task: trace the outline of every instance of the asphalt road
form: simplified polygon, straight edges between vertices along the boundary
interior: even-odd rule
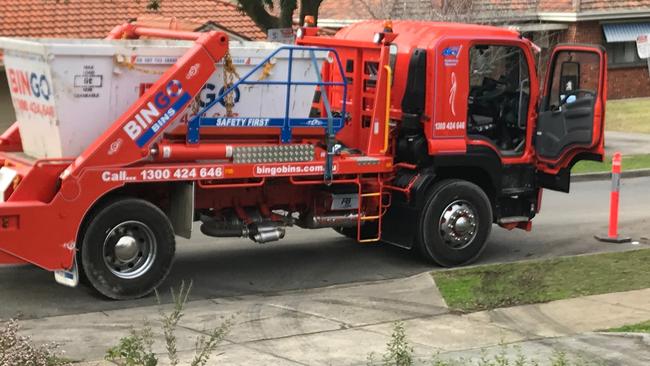
[[[177,259],[168,279],[161,289],[164,302],[170,286],[176,286],[182,281],[193,281],[193,299],[227,297],[320,287],[336,284],[404,277],[437,268],[421,261],[407,251],[387,245],[361,245],[343,237],[329,229],[311,231],[296,229],[288,231],[287,238],[280,242],[259,245],[247,240],[218,240],[198,235],[190,241],[179,239],[177,246]],[[533,231],[529,233],[518,230],[510,232],[495,226],[486,250],[478,263],[489,263],[649,247],[647,243],[650,236],[650,177],[623,180],[621,194],[621,231],[642,243],[621,245],[600,243],[593,239],[594,234],[606,232],[610,183],[606,181],[575,183],[570,194],[545,191],[541,214],[534,220]],[[155,299],[151,297],[134,301],[108,301],[84,286],[74,289],[55,284],[52,274],[30,266],[17,267],[0,268],[0,319],[15,317],[30,318],[108,310],[155,304]]]

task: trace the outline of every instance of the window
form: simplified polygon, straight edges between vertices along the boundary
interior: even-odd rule
[[[638,36],[650,33],[650,22],[620,22],[606,23],[602,24],[603,33],[606,41],[605,47],[608,53],[608,65],[615,67],[627,67],[640,66],[644,65],[644,61],[638,57],[636,49],[636,40]]]
[[[554,61],[553,76],[552,83],[550,87],[550,94],[546,106],[546,110],[556,110],[562,105],[568,105],[585,98],[594,99],[598,91],[600,72],[600,58],[598,54],[591,52],[563,51],[556,54]]]
[[[615,42],[613,43],[607,43],[606,48],[608,55],[608,62],[609,66],[641,66],[646,64],[645,60],[639,58],[635,42]]]
[[[468,103],[468,134],[476,137],[490,140],[503,154],[515,156],[522,153],[525,146],[525,140],[530,92],[530,78],[527,60],[521,48],[514,46],[486,45],[478,45],[470,48],[470,93]]]

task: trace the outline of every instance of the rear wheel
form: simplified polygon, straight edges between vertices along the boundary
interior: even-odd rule
[[[105,296],[114,299],[131,299],[145,296],[153,291],[166,277],[170,270],[175,250],[175,239],[173,230],[167,217],[159,208],[147,201],[129,198],[116,201],[100,209],[90,221],[83,236],[81,252],[81,266],[89,284]]]
[[[418,236],[417,245],[420,252],[423,257],[442,266],[449,267],[468,264],[477,259],[484,249],[492,226],[492,211],[490,202],[484,191],[476,185],[470,182],[452,179],[439,182],[435,184],[428,196],[424,207],[420,215],[418,226]]]

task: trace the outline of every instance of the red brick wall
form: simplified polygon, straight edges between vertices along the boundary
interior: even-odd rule
[[[634,67],[612,68],[608,69],[608,99],[618,99],[640,97],[650,97],[650,75],[646,66],[638,67]],[[599,22],[594,21],[592,22],[582,22],[571,24],[565,34],[563,42],[574,43],[605,44],[602,26]]]
[[[648,67],[633,67],[629,68],[617,68],[608,70],[608,99],[618,99],[640,97],[650,97],[650,75],[648,71]]]
[[[573,23],[569,25],[569,28],[566,33],[566,37],[565,42],[572,43],[582,43],[599,44],[603,44],[604,40],[604,37],[602,29],[602,26],[599,22],[593,21],[591,22],[585,22]]]

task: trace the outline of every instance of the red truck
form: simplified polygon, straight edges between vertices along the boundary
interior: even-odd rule
[[[218,96],[201,106],[194,103],[217,68],[229,68],[229,39],[221,32],[197,33],[155,29],[129,24],[116,27],[108,37],[117,40],[143,37],[191,40],[195,44],[79,156],[53,159],[33,159],[22,153],[19,122],[0,138],[0,159],[5,173],[14,174],[0,202],[0,264],[30,263],[54,273],[58,282],[75,287],[80,279],[111,299],[130,299],[148,295],[169,273],[175,253],[175,236],[191,238],[193,223],[201,221],[200,232],[211,237],[245,237],[262,244],[283,238],[288,225],[310,229],[331,228],[362,243],[385,242],[418,252],[425,259],[442,266],[468,265],[482,253],[493,223],[509,229],[531,230],[531,221],[540,208],[543,188],[569,192],[571,167],[579,160],[603,160],[607,65],[606,53],[601,46],[559,45],[551,52],[546,80],[540,81],[536,73],[539,48],[514,30],[478,25],[406,21],[387,22],[369,21],[347,26],[332,37],[320,36],[317,27],[298,28],[296,44],[279,48],[251,72],[227,83]],[[328,53],[318,80],[306,82],[292,74],[290,61],[287,81],[272,83],[286,86],[288,106],[293,85],[311,85],[315,91],[310,115],[267,118],[263,116],[208,116],[203,112],[216,102],[227,105],[237,98],[238,88],[260,88],[270,82],[255,77],[277,53],[317,52]],[[194,108],[191,119],[175,124],[181,112]],[[245,102],[263,104],[264,99]]]

